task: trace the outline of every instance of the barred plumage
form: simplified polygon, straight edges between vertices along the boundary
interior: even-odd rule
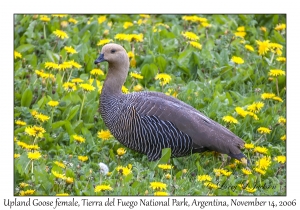
[[[116,44],[108,44],[103,47],[100,55],[95,64],[105,61],[109,62],[109,69],[102,90],[100,101],[100,113],[106,125],[117,140],[127,147],[147,155],[149,160],[155,160],[160,159],[162,148],[171,148],[172,153],[172,157],[176,157],[185,156],[197,152],[203,152],[209,150],[227,154],[232,157],[241,160],[246,156],[239,150],[244,146],[244,141],[227,129],[221,125],[207,117],[189,105],[177,99],[158,92],[142,92],[127,94],[122,94],[121,89],[126,79],[129,67],[129,61],[128,56],[124,48]]]

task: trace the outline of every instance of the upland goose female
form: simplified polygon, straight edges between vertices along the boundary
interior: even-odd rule
[[[105,61],[109,63],[107,76],[103,86],[100,98],[100,112],[105,124],[116,139],[125,146],[140,153],[146,154],[150,161],[160,159],[162,148],[171,148],[172,157],[178,157],[206,151],[214,151],[228,155],[231,157],[245,162],[246,158],[240,149],[244,147],[244,141],[227,129],[198,111],[191,106],[175,98],[159,92],[136,92],[128,94],[123,94],[121,90],[122,86],[126,80],[129,68],[129,59],[125,49],[117,44],[111,43],[103,46],[99,57],[95,60],[95,64]]]

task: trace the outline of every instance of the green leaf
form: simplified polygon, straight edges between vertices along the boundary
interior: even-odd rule
[[[48,50],[47,49],[46,54],[48,58],[51,62],[58,63],[59,59],[59,55],[52,52],[53,51]]]
[[[33,95],[32,96],[32,91],[28,88],[23,92],[21,100],[21,106],[28,107],[29,107],[32,101]]]
[[[24,44],[15,49],[16,51],[22,54],[23,53],[28,52],[29,53],[33,51],[35,46],[30,44]]]
[[[72,107],[70,111],[69,110],[69,114],[68,114],[66,119],[69,121],[71,121],[75,116],[77,114],[80,107],[80,105],[75,105],[77,106]]]
[[[67,122],[65,121],[60,121],[52,123],[52,129],[56,129],[62,126]]]
[[[156,62],[160,72],[164,72],[167,64],[167,62],[163,56],[160,56],[156,57]]]
[[[171,149],[169,148],[164,148],[162,151],[162,155],[160,159],[157,161],[152,163],[151,166],[151,167],[153,171],[157,166],[157,165],[161,164],[165,164],[168,163],[169,160],[171,156]]]
[[[126,177],[125,175],[124,181],[125,183],[130,181],[132,179],[133,175],[131,172],[130,175],[129,173]]]
[[[74,134],[75,134],[75,133],[70,122],[67,120],[66,119],[64,126],[67,132],[70,136]]]

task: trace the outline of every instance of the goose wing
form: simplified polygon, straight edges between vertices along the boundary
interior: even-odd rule
[[[133,100],[133,104],[140,115],[155,116],[159,118],[160,120],[172,122],[179,130],[189,135],[193,141],[193,148],[197,150],[198,149],[205,148],[222,153],[236,155],[241,153],[240,148],[244,147],[244,141],[238,137],[228,129],[209,118],[189,105],[173,97],[157,92],[145,92],[137,95],[137,100]]]

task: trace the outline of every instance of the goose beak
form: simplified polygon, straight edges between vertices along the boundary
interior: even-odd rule
[[[104,56],[104,55],[102,52],[99,57],[94,61],[94,64],[97,64],[102,62],[105,61]]]

